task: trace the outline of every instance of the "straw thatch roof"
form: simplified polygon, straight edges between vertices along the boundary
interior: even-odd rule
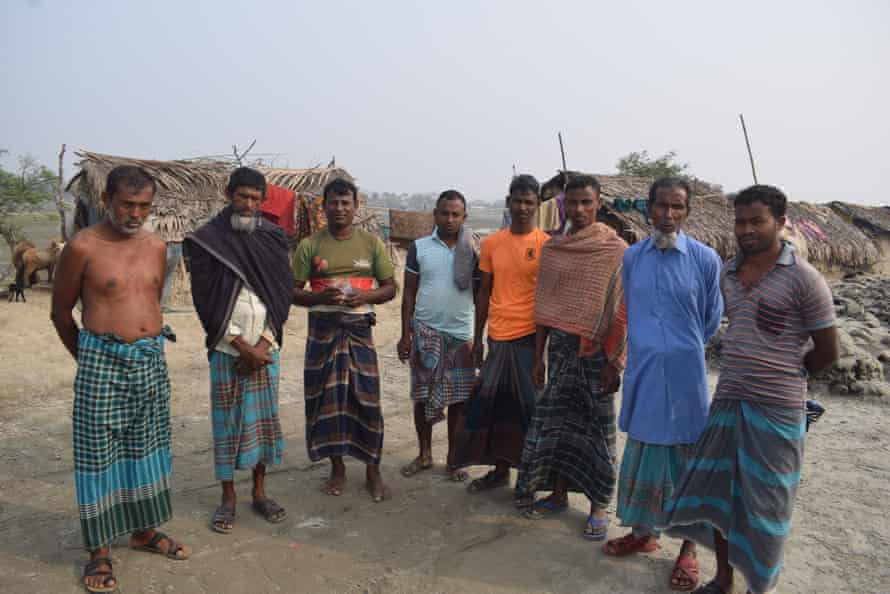
[[[875,245],[853,224],[846,221],[829,207],[804,203],[789,203],[787,213],[788,220],[787,237],[794,242],[812,264],[822,270],[863,270],[877,262],[879,255]],[[737,252],[732,202],[722,191],[721,186],[694,179],[690,181],[693,191],[689,218],[683,228],[692,237],[712,247],[726,260]],[[598,218],[616,229],[629,244],[647,238],[651,229],[647,215],[639,209],[618,206],[623,202],[646,200],[653,179],[626,176],[595,175],[601,186],[601,196],[605,199]],[[565,175],[561,172],[543,184],[542,196],[550,198],[561,192]]]
[[[390,229],[389,236],[392,241],[399,243],[412,241],[430,234],[435,226],[433,214],[431,211],[410,211],[389,209]]]
[[[135,165],[143,168],[154,177],[158,185],[153,208],[153,224],[155,231],[167,241],[181,241],[183,237],[225,206],[224,188],[233,165],[227,162],[174,160],[162,161],[121,157],[82,151],[75,154],[82,158],[76,165],[81,169],[70,181],[67,189],[86,205],[100,213],[104,210],[101,199],[108,173],[117,165]],[[354,179],[346,170],[332,166],[309,169],[259,169],[266,177],[268,183],[290,189],[299,194],[318,195],[327,182],[338,177],[350,180]]]
[[[857,227],[872,238],[890,238],[890,206],[863,206],[835,201],[828,205],[840,216]]]

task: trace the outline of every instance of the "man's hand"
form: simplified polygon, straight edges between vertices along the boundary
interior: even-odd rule
[[[350,293],[346,294],[341,304],[351,308],[356,308],[368,304],[368,296],[366,291],[357,290],[353,289]]]
[[[532,376],[536,387],[540,389],[545,386],[546,376],[546,369],[545,364],[542,360],[538,360],[535,364],[533,369]]]
[[[412,342],[412,334],[403,335],[400,338],[397,344],[397,354],[400,361],[404,363],[410,358]]]
[[[604,365],[601,370],[600,380],[603,394],[612,394],[618,391],[620,384],[620,378],[621,370],[612,362],[607,361]]]
[[[261,339],[255,346],[251,346],[246,343],[239,337],[231,343],[239,351],[239,356],[236,363],[236,371],[243,375],[248,375],[260,369],[264,366],[272,362],[271,351],[271,346],[265,339]]]
[[[344,302],[344,294],[339,288],[329,287],[321,291],[314,294],[315,305],[342,305]]]
[[[481,369],[484,361],[484,346],[481,340],[475,342],[472,351],[472,356],[474,365],[477,369]]]

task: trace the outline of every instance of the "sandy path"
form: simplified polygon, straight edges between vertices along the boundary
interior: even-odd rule
[[[555,520],[529,522],[513,513],[508,489],[489,496],[473,496],[442,478],[444,427],[435,429],[438,469],[408,480],[396,470],[414,455],[414,437],[407,394],[407,370],[393,357],[398,331],[398,305],[392,303],[380,309],[376,337],[381,358],[386,426],[384,472],[395,492],[394,500],[375,506],[362,489],[363,472],[359,464],[349,463],[349,483],[343,497],[327,498],[318,491],[327,467],[308,463],[303,440],[302,365],[305,313],[294,310],[283,353],[282,414],[287,443],[285,463],[270,479],[269,489],[290,512],[289,520],[279,525],[266,524],[241,504],[235,534],[227,536],[210,532],[206,526],[219,495],[212,473],[206,359],[199,324],[192,313],[169,314],[168,319],[180,340],[167,348],[174,392],[175,516],[167,529],[196,548],[192,560],[180,564],[129,551],[122,540],[113,552],[122,592],[555,592],[667,592],[667,577],[678,543],[668,540],[657,554],[619,561],[603,557],[597,547],[579,538],[587,502],[573,496],[571,512]],[[70,407],[74,365],[53,334],[48,315],[48,294],[31,290],[27,304],[0,304],[0,375],[3,379],[0,403],[0,592],[82,593],[77,579],[83,562],[74,496],[70,441]],[[887,437],[888,402],[825,396],[829,411],[808,442],[804,476],[780,592],[890,592],[890,444]],[[249,493],[247,472],[237,487],[245,503]],[[704,555],[703,576],[710,576],[714,568],[711,555]],[[623,533],[614,525],[611,535]]]

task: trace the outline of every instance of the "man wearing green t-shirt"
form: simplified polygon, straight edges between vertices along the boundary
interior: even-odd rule
[[[377,359],[371,328],[375,323],[373,305],[387,302],[395,297],[394,270],[382,241],[374,235],[352,225],[358,201],[356,185],[343,179],[334,179],[323,189],[323,203],[328,227],[303,240],[298,247],[294,263],[295,289],[293,303],[309,308],[308,331],[304,369],[307,449],[312,462],[329,457],[332,463],[331,475],[322,488],[325,493],[336,496],[342,494],[346,478],[343,455],[355,457],[367,464],[366,487],[375,503],[389,498],[389,491],[383,482],[379,469],[383,438],[383,427]]]

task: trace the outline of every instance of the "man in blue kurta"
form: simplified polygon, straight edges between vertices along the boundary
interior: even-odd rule
[[[628,249],[623,258],[623,273],[628,325],[628,352],[619,427],[628,434],[619,476],[617,513],[623,525],[633,527],[629,535],[606,542],[605,552],[615,557],[658,549],[658,533],[655,528],[680,477],[687,458],[705,425],[708,413],[708,394],[704,347],[719,326],[723,310],[719,281],[721,262],[716,252],[682,232],[681,228],[689,214],[691,189],[683,179],[662,177],[650,187],[648,206],[653,228],[653,235]],[[684,541],[670,580],[671,589],[685,591],[694,589],[698,582],[698,567],[694,542]]]

